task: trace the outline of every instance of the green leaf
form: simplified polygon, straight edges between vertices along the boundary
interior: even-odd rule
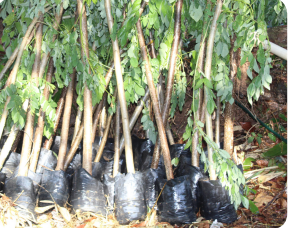
[[[63,0],[63,8],[66,9],[68,8],[69,4],[69,0]]]
[[[118,18],[122,16],[122,13],[120,9],[118,7],[116,10],[116,15]]]
[[[285,115],[283,114],[279,114],[279,117],[283,119],[285,121],[287,121],[287,119]]]
[[[214,103],[213,99],[210,99],[207,104],[207,110],[210,115],[213,113],[215,106],[215,101]]]
[[[218,56],[220,56],[222,52],[223,44],[220,40],[216,46],[216,51]]]
[[[202,129],[204,126],[204,125],[201,121],[197,121],[197,125],[201,127]]]
[[[261,43],[259,46],[259,48],[257,52],[257,59],[260,64],[265,64],[265,61],[266,59],[264,50]]]
[[[111,32],[110,36],[113,42],[114,40],[115,42],[117,35],[117,21],[115,17],[114,18],[114,22]]]
[[[235,31],[239,31],[241,27],[242,23],[243,25],[243,20],[241,15],[237,15],[234,22],[233,23],[233,28]]]
[[[254,137],[249,137],[248,139],[248,143],[252,143],[254,139]]]
[[[240,65],[244,65],[242,64],[246,63],[247,59],[247,57],[248,56],[244,55],[241,60]]]
[[[130,62],[131,66],[135,68],[136,67],[138,67],[138,60],[135,58],[130,58]]]
[[[230,157],[229,153],[227,151],[223,150],[220,149],[219,151],[220,155],[226,159],[229,159]]]
[[[191,138],[190,137],[184,147],[184,151],[185,150],[191,146],[192,142]]]
[[[224,59],[229,53],[228,45],[225,43],[223,43],[223,46],[221,54],[221,55]]]
[[[18,119],[18,121],[22,129],[24,126],[25,121],[24,118],[22,116],[19,116]]]
[[[268,137],[274,142],[276,142],[276,138],[272,133],[268,133]]]
[[[208,89],[213,89],[213,85],[212,85],[211,81],[206,78],[204,78],[202,79],[206,87],[210,88]]]
[[[175,166],[176,167],[177,167],[179,162],[179,158],[177,157],[176,157],[172,159],[171,164]]]
[[[7,27],[8,26],[12,25],[12,24],[17,18],[14,12],[12,13],[10,13],[3,21],[4,25],[5,23]]]
[[[260,146],[261,144],[261,138],[259,137],[257,137],[257,141]]]
[[[287,155],[287,144],[284,142],[282,142],[276,145],[272,148],[267,151],[268,152],[263,153],[263,156],[266,157],[271,157],[276,156]]]
[[[219,81],[223,79],[224,78],[224,74],[223,73],[219,73],[214,77],[214,81]]]
[[[190,138],[191,136],[191,130],[192,128],[191,127],[187,125],[186,128],[186,129],[183,135],[183,139],[186,140]]]
[[[252,213],[254,214],[258,214],[259,212],[259,210],[257,206],[250,200],[248,200],[249,202],[249,207]]]
[[[259,38],[260,42],[264,42],[266,38],[266,35],[259,35]]]
[[[203,85],[204,81],[203,79],[198,79],[197,81],[196,79],[196,84],[194,88],[194,90],[197,90],[198,89]]]
[[[203,15],[203,11],[200,5],[198,6],[200,7],[196,8],[193,6],[193,3],[190,8],[190,16],[193,17],[191,18],[197,22],[200,20]]]
[[[247,158],[246,158],[243,164],[243,169],[245,170],[249,169],[253,166],[252,162],[256,161],[256,159],[249,157]]]
[[[141,96],[144,96],[145,95],[145,91],[143,87],[140,86],[136,83],[134,88],[136,93]]]
[[[260,69],[258,65],[256,60],[254,60],[254,64],[253,68],[258,74],[260,71]]]

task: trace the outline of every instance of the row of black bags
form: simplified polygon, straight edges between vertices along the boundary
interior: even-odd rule
[[[72,212],[81,211],[89,211],[104,215],[115,212],[116,217],[120,224],[127,224],[134,220],[144,220],[148,211],[154,207],[158,214],[161,221],[180,224],[191,223],[196,220],[196,214],[200,208],[201,215],[207,219],[216,219],[220,222],[231,223],[236,220],[237,216],[234,207],[230,202],[228,193],[219,181],[209,181],[206,175],[198,168],[190,165],[190,158],[191,154],[189,150],[184,150],[184,145],[178,144],[170,146],[171,158],[178,157],[180,161],[174,179],[169,181],[166,180],[163,157],[160,158],[158,168],[155,170],[150,168],[154,146],[150,140],[144,140],[133,136],[132,140],[134,156],[135,174],[130,173],[126,174],[126,166],[123,154],[120,159],[119,168],[120,173],[112,179],[114,149],[112,140],[108,140],[101,161],[93,164],[93,171],[91,175],[81,168],[81,147],[71,163],[67,171],[54,171],[56,159],[52,152],[42,149],[36,173],[37,179],[31,174],[26,177],[12,175],[19,162],[19,154],[11,153],[0,174],[0,182],[3,175],[7,175],[4,187],[4,193],[13,199],[17,199],[18,210],[35,221],[36,217],[34,210],[37,200],[39,207],[45,207],[53,202],[64,207],[68,201],[72,208]],[[94,157],[97,152],[101,139],[97,137],[94,143]],[[161,191],[160,199],[156,202]],[[57,148],[52,148],[57,152]]]

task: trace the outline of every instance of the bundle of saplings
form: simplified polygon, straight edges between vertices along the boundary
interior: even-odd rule
[[[262,44],[267,38],[265,15],[268,2],[260,1],[246,4],[242,1],[215,1],[207,0],[195,1],[185,0],[167,1],[153,0],[149,1],[133,0],[114,1],[110,0],[96,1],[73,0],[69,1],[46,0],[42,1],[2,1],[0,16],[3,20],[4,28],[1,40],[6,55],[1,62],[0,71],[0,192],[11,198],[22,215],[36,223],[35,207],[70,206],[71,213],[90,212],[104,216],[113,213],[120,224],[128,224],[134,220],[145,220],[148,211],[158,215],[159,221],[181,224],[195,222],[198,210],[205,219],[216,219],[220,222],[231,223],[237,219],[236,210],[241,203],[248,208],[249,202],[242,192],[245,180],[233,154],[233,85],[240,85],[234,81],[240,73],[238,66],[244,64],[248,58],[251,62],[247,72],[250,80],[254,69],[256,74],[248,89],[247,96],[251,104],[253,98],[257,100],[264,87],[269,88],[270,48],[265,51]],[[183,136],[184,144],[174,144],[178,132],[170,132],[172,124],[181,123],[175,119],[177,110],[183,113],[188,92],[192,90],[192,106],[186,111],[188,125]],[[224,150],[218,147],[221,103],[224,108]],[[136,124],[135,133],[146,134],[145,140],[130,134]],[[214,111],[216,121],[214,142],[212,120]],[[207,151],[203,151],[201,142],[207,142]],[[250,54],[254,47],[258,49],[257,56]],[[134,108],[134,112],[129,117],[129,112]]]
[[[205,110],[200,102],[195,113],[197,124],[194,125],[195,129],[192,139],[192,165],[199,167],[199,152],[202,153],[200,157],[204,167],[203,166],[204,171],[208,171],[209,178],[200,176],[197,188],[199,193],[201,215],[207,219],[217,219],[219,222],[230,223],[234,222],[237,218],[236,209],[239,203],[237,200],[233,200],[237,196],[234,194],[239,194],[239,198],[241,201],[239,190],[239,186],[237,189],[236,187],[240,180],[244,180],[242,174],[232,160],[228,152],[219,148],[219,105],[219,101],[217,98],[217,110],[215,131],[216,131],[215,137],[216,143],[213,140],[212,116],[211,115],[209,109]],[[216,29],[217,21],[221,12],[223,2],[218,0],[215,10],[211,26],[209,35],[207,39],[206,54],[206,60],[204,70],[204,76],[206,79],[210,79],[214,39],[216,34]],[[200,72],[203,72],[203,65],[205,50],[205,41],[201,48],[201,54],[198,60],[199,62],[197,67]],[[207,159],[205,154],[202,150],[199,141],[199,136],[203,137],[207,144]],[[211,95],[204,89],[204,104],[207,104],[211,100]],[[204,120],[205,118],[206,130],[206,136],[202,129]],[[225,131],[229,131],[227,127],[225,123]],[[214,168],[214,164],[218,167],[216,171]],[[195,183],[197,184],[197,179],[194,179]],[[203,29],[205,32],[205,23]],[[228,123],[232,123],[229,119]],[[233,49],[230,50],[233,54]],[[199,94],[202,94],[201,89]],[[225,186],[225,182],[228,186]],[[229,186],[231,188],[229,192]],[[192,172],[194,167],[192,167]]]

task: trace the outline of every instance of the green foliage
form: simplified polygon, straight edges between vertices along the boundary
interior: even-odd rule
[[[143,115],[141,119],[141,124],[142,122],[144,131],[150,130],[149,131],[149,138],[155,145],[157,134],[157,133],[155,129],[154,124],[150,118],[149,114],[149,110],[146,108],[145,107],[142,111]]]
[[[258,208],[254,203],[253,201],[249,200],[248,199],[249,203],[249,206],[252,213],[257,214],[259,213],[259,209]]]
[[[282,142],[278,144],[273,147],[266,152],[264,153],[263,154],[264,157],[271,157],[276,156],[287,155],[287,144],[284,142]]]
[[[248,138],[248,143],[252,143],[254,139],[256,139],[259,145],[260,145],[262,141],[262,137],[264,137],[260,134],[257,134],[253,132],[251,134],[252,136]]]
[[[256,159],[249,157],[247,158],[246,158],[243,164],[243,170],[247,170],[251,168],[253,166],[252,162],[256,161]]]
[[[200,127],[197,127],[199,132],[204,138],[208,146],[210,146],[213,150],[213,159],[214,163],[210,164],[208,160],[205,156],[203,152],[199,149],[198,150],[201,154],[201,161],[205,163],[205,171],[207,171],[209,165],[213,165],[216,171],[216,173],[222,184],[228,190],[231,199],[231,203],[233,203],[236,209],[237,209],[241,202],[247,209],[249,205],[248,199],[241,194],[240,190],[240,186],[245,186],[246,181],[243,174],[237,167],[232,160],[228,152],[224,151],[226,150],[219,149],[217,144],[209,139],[207,135],[202,131]]]
[[[171,164],[175,166],[176,167],[177,167],[179,162],[179,158],[177,157],[176,157],[172,159]]]
[[[77,38],[81,36],[79,22],[75,24],[73,18],[63,20],[57,32],[53,27],[55,19],[54,14],[59,12],[61,2],[65,10],[64,16],[74,15],[76,7],[76,0],[43,0],[39,1],[7,0],[1,3],[1,16],[5,27],[3,32],[2,41],[7,60],[21,41],[32,19],[49,7],[50,11],[44,14],[44,30],[42,42],[42,54],[49,53],[53,59],[55,70],[53,81],[49,85],[51,94],[48,101],[44,100],[42,93],[46,83],[44,79],[39,79],[39,86],[36,86],[36,81],[31,79],[31,72],[35,57],[33,40],[24,51],[19,69],[17,73],[17,82],[7,88],[0,91],[0,114],[2,113],[7,97],[11,97],[8,107],[9,114],[6,126],[9,128],[14,122],[24,127],[26,117],[22,105],[25,100],[29,99],[31,103],[31,111],[37,115],[41,107],[46,114],[44,135],[48,138],[53,129],[57,99],[58,95],[52,96],[54,84],[60,89],[69,85],[74,67],[77,72],[77,78],[76,91],[78,95],[77,103],[82,111],[84,86],[87,85],[92,92],[93,105],[99,103],[105,91],[105,75],[110,66],[113,54],[112,47],[112,40],[118,39],[119,46],[122,50],[121,61],[126,100],[128,105],[135,103],[145,94],[147,83],[145,71],[145,64],[140,57],[140,50],[135,23],[140,19],[145,38],[146,44],[149,44],[149,32],[152,31],[157,56],[156,60],[149,57],[155,86],[161,74],[164,75],[166,85],[170,54],[174,35],[174,22],[175,0],[150,0],[142,15],[139,16],[141,0],[135,0],[132,4],[130,0],[111,1],[112,13],[114,20],[113,32],[110,36],[107,23],[104,0],[85,0],[86,9],[89,47],[96,46],[96,51],[90,50],[89,57],[81,56],[81,44]],[[247,90],[248,101],[251,103],[264,93],[264,88],[269,89],[272,79],[270,75],[271,61],[270,50],[264,50],[261,43],[268,39],[267,34],[267,25],[272,26],[286,24],[287,15],[285,7],[280,0],[248,0],[242,1],[224,0],[221,14],[218,20],[214,44],[211,76],[210,80],[203,78],[203,73],[196,70],[200,47],[207,39],[215,8],[215,1],[197,0],[199,1],[184,0],[182,9],[181,36],[186,46],[189,39],[195,39],[196,43],[195,47],[187,53],[180,51],[177,58],[171,103],[170,116],[173,117],[177,108],[182,112],[184,105],[187,86],[192,82],[193,94],[192,106],[188,113],[187,125],[183,137],[187,142],[185,148],[190,148],[193,133],[199,130],[199,135],[205,137],[209,146],[214,148],[214,164],[210,164],[201,147],[201,137],[198,149],[207,171],[209,165],[213,165],[217,172],[218,176],[230,192],[232,201],[236,207],[242,202],[245,207],[249,207],[255,211],[254,204],[239,193],[239,186],[245,182],[241,174],[224,150],[219,150],[215,144],[209,141],[205,134],[201,131],[203,124],[195,116],[200,97],[198,92],[200,88],[204,88],[208,98],[206,109],[211,115],[216,107],[215,102],[216,96],[220,97],[222,104],[235,102],[232,96],[233,84],[229,77],[230,50],[236,51],[241,50],[241,65],[249,60],[248,78],[251,82]],[[141,121],[145,130],[149,130],[150,139],[155,143],[157,134],[153,123],[149,116],[149,111],[145,107]],[[109,95],[108,103],[115,103],[115,98],[110,97],[116,85],[116,79],[114,74],[107,90]],[[192,81],[187,80],[183,62],[184,58],[190,59]],[[261,144],[261,135],[252,134],[248,140],[256,140]],[[276,123],[276,127],[282,132],[286,131],[284,127]],[[254,47],[258,47],[257,56],[253,56],[252,51]],[[278,152],[285,151],[286,146],[280,146]],[[231,45],[233,36],[237,36],[232,48]],[[115,110],[115,105],[108,110],[112,114]],[[269,137],[274,141],[276,137],[269,133]],[[287,121],[285,116],[279,115],[282,120]],[[51,42],[55,35],[57,40]],[[242,72],[238,70],[238,77]],[[122,17],[125,11],[126,17]]]

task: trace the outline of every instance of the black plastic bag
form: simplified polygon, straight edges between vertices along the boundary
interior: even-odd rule
[[[118,174],[115,178],[115,195],[116,215],[117,219],[120,224],[128,224],[134,220],[144,220],[147,212],[146,207],[144,196],[144,184],[142,180],[142,174],[139,172],[134,173],[136,174],[130,173],[126,174],[122,174],[118,173]]]
[[[93,177],[83,168],[79,168],[75,173],[73,179],[73,184],[71,194],[71,204],[74,211],[79,210],[85,212],[92,212],[104,215],[106,215],[105,204],[106,206],[106,200],[104,195],[103,184],[98,180]]]
[[[103,161],[99,162],[93,162],[92,176],[98,180],[103,181],[103,178],[104,174],[110,175],[110,177],[113,173],[113,167],[114,161],[106,162],[107,161]]]
[[[146,139],[141,145],[140,148],[140,152],[141,154],[145,153],[149,153],[153,155],[153,150],[151,149],[154,149],[154,145],[152,141],[150,139]]]
[[[139,169],[139,165],[141,158],[141,153],[140,148],[142,144],[145,140],[143,139],[141,139],[134,135],[132,135],[132,141],[133,157],[135,170],[138,171]]]
[[[103,176],[104,174],[111,175],[113,174],[113,168],[114,162],[113,160],[108,162],[104,161],[101,161],[102,165],[102,171],[101,180],[103,180]]]
[[[113,151],[114,151],[114,139],[112,138],[107,138],[107,141],[105,147],[110,150]]]
[[[45,170],[44,171],[42,177],[42,182],[38,197],[39,201],[38,205],[41,207],[47,206],[53,204],[51,203],[41,202],[43,201],[52,201],[62,207],[68,202],[69,194],[70,192],[68,175],[62,170],[55,171]]]
[[[107,205],[110,213],[112,213],[114,209],[114,207],[115,199],[114,201],[115,195],[115,178],[114,178],[107,174],[104,174],[103,178],[104,188],[104,194],[107,199]]]
[[[39,189],[40,183],[41,185],[42,174],[32,172],[31,170],[28,170],[28,174],[27,175],[32,181],[34,186],[34,190],[35,194],[37,194]],[[19,165],[15,170],[13,174],[10,178],[13,178],[17,176],[21,176],[20,175],[18,171],[19,169]]]
[[[155,169],[150,169],[152,168],[145,170],[143,173],[143,178],[145,193],[145,200],[147,208],[152,209],[158,197],[158,191],[157,184],[157,180],[159,180],[163,179],[163,175],[162,177],[158,176],[159,174],[157,170]],[[158,210],[157,204],[154,208],[156,210]]]
[[[135,147],[133,147],[134,157],[134,167],[136,167],[136,170],[141,170],[142,160],[143,154],[145,153],[153,155],[154,145],[151,140],[147,139],[140,139],[136,140],[135,138],[135,142],[136,143],[132,143],[133,146],[135,144]],[[133,141],[133,138],[132,139]]]
[[[57,159],[55,155],[54,156],[53,151],[45,149],[46,148],[41,148],[40,154],[39,157],[37,166],[36,173],[43,173],[44,169],[47,169],[54,170],[57,164]]]
[[[228,224],[233,222],[237,220],[237,216],[236,211],[233,204],[231,203],[228,191],[222,186],[221,181],[217,180],[199,179],[199,187],[201,191],[201,216],[208,220],[213,220],[217,219],[218,222],[226,223]]]
[[[199,209],[200,205],[200,190],[198,184],[199,179],[204,177],[203,173],[200,171],[199,167],[192,166],[188,164],[187,164],[185,159],[181,159],[180,162],[176,171],[176,177],[178,177],[188,175],[190,180],[190,186],[192,194],[193,202],[194,207],[195,205],[195,213],[197,213]]]
[[[82,157],[80,153],[76,153],[73,158],[71,162],[68,167],[68,169],[71,169],[76,170],[81,167],[82,163]]]
[[[0,193],[3,193],[5,182],[6,178],[6,174],[4,173],[0,173]]]
[[[55,137],[51,146],[51,150],[55,152],[56,153],[58,153],[60,145],[61,140],[61,136],[55,136]],[[70,145],[71,144],[68,144],[68,148],[66,149],[69,149]]]
[[[169,146],[170,154],[171,158],[175,158],[175,157],[179,158],[182,155],[188,155],[188,154],[190,155],[191,153],[189,148],[185,149],[184,150],[185,144],[174,144]]]
[[[160,213],[160,221],[168,222],[172,224],[188,224],[193,222],[196,220],[196,216],[195,211],[196,205],[193,204],[194,202],[192,198],[192,195],[190,187],[190,181],[189,176],[182,176],[168,181],[164,180],[160,181],[159,186],[160,190],[162,189],[165,183],[166,184],[161,194],[160,201],[158,204],[158,206]]]
[[[148,169],[150,169],[152,161],[152,157],[149,153],[145,152],[142,157],[142,164],[140,170],[142,172],[143,172]],[[165,169],[163,156],[161,155],[159,160],[158,167],[156,171],[157,171],[158,175],[161,179],[166,178],[166,174]]]
[[[35,222],[36,222],[35,206],[36,202],[33,183],[31,179],[29,177],[21,176],[17,176],[7,180],[5,184],[4,191],[4,192],[8,198],[9,197],[13,202],[14,200],[16,205],[15,207],[19,212],[21,214],[26,217],[26,218]]]
[[[103,174],[103,170],[102,163],[100,162],[93,162],[92,175],[95,179],[101,181]]]
[[[101,156],[101,161],[105,161],[108,162],[113,160],[114,158],[114,150],[109,149],[105,147],[103,151],[102,158]]]
[[[2,136],[0,140],[0,149],[2,149],[8,137],[9,136]]]
[[[11,152],[4,164],[4,165],[1,171],[2,173],[6,173],[7,179],[11,177],[15,171],[16,168],[19,164],[20,163],[20,159],[21,155],[17,153]]]
[[[111,138],[107,138],[107,141],[105,145],[104,150],[102,155],[101,160],[104,159],[105,161],[109,161],[113,159],[114,153],[114,139]],[[92,155],[93,160],[94,160],[97,153],[98,153],[99,147],[101,143],[103,137],[97,136],[96,137],[92,146],[93,146],[93,157]]]

